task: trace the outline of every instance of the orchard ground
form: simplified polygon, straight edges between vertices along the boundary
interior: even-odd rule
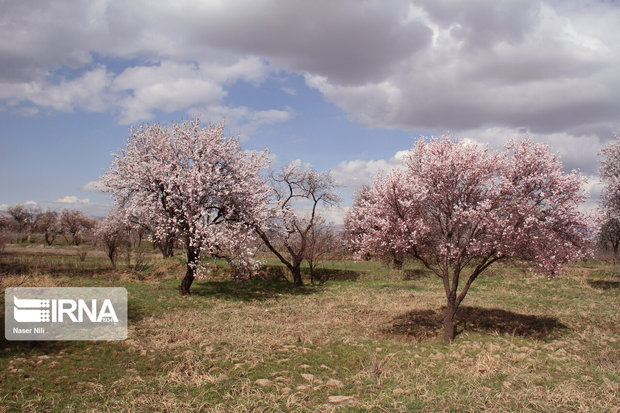
[[[568,273],[551,280],[517,265],[494,265],[474,283],[458,316],[458,335],[453,343],[445,346],[441,339],[441,308],[446,302],[441,280],[411,262],[398,272],[375,262],[325,261],[320,269],[321,283],[296,287],[279,277],[286,272],[271,259],[264,278],[239,283],[226,278],[227,267],[221,263],[204,279],[195,281],[191,296],[180,296],[177,287],[185,271],[182,255],[161,261],[154,253],[143,256],[139,268],[125,268],[120,255],[118,269],[113,270],[103,251],[91,246],[42,247],[34,244],[9,244],[0,258],[1,289],[12,286],[124,286],[129,292],[129,337],[119,342],[0,342],[0,411],[185,411],[189,409],[226,412],[252,411],[620,411],[620,279],[617,268],[600,261],[582,263],[568,269]]]

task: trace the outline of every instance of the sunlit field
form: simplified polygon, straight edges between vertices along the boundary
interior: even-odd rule
[[[585,262],[569,268],[568,273],[552,280],[516,265],[497,265],[475,282],[458,314],[457,339],[448,346],[441,341],[441,311],[446,299],[439,279],[412,263],[397,271],[375,262],[323,261],[316,273],[321,280],[310,286],[305,268],[305,285],[299,288],[282,278],[287,274],[270,259],[258,278],[243,282],[231,281],[224,264],[194,283],[191,296],[180,296],[177,286],[185,271],[182,254],[165,260],[153,252],[144,253],[137,269],[134,260],[128,265],[120,257],[114,270],[102,250],[91,246],[43,247],[31,244],[9,244],[0,259],[2,289],[12,286],[125,286],[129,295],[129,339],[118,342],[0,342],[0,411],[183,411],[189,409],[226,412],[246,411],[617,411],[620,404],[620,279],[615,268],[605,262]]]

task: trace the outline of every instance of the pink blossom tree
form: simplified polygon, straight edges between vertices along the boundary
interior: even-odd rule
[[[130,244],[129,243],[130,226],[125,218],[125,214],[117,209],[114,209],[107,214],[104,218],[95,225],[94,234],[96,239],[100,240],[104,244],[108,256],[114,268],[116,268],[116,259],[119,249],[124,245]]]
[[[365,250],[365,259],[371,259],[371,257],[377,257],[387,261],[392,260],[395,269],[401,269],[404,262],[404,256],[401,249],[396,249],[390,241],[390,231],[383,231],[382,228],[392,227],[395,223],[395,219],[383,221],[384,227],[376,227],[377,234],[383,233],[386,238],[383,242],[375,242],[370,249],[370,244],[365,243],[367,227],[370,223],[369,219],[366,215],[381,198],[377,192],[380,188],[384,189],[386,194],[390,192],[389,188],[384,188],[382,182],[382,175],[377,175],[374,180],[374,185],[364,185],[356,192],[353,203],[353,207],[345,217],[345,236],[347,244],[355,250]],[[395,196],[395,186],[392,190],[391,197]]]
[[[528,142],[510,143],[504,153],[494,153],[483,147],[446,137],[427,142],[421,138],[406,158],[406,170],[394,171],[385,178],[377,177],[368,192],[347,217],[348,226],[357,234],[351,244],[358,252],[395,251],[418,260],[442,280],[447,302],[443,322],[445,342],[453,341],[455,334],[454,316],[472,284],[481,273],[497,261],[513,258],[526,260],[552,276],[566,264],[582,257],[585,251],[587,220],[576,208],[586,199],[581,189],[583,178],[576,172],[564,173],[561,162],[544,145]]]
[[[179,287],[181,294],[188,294],[203,256],[227,256],[234,253],[238,259],[254,263],[253,257],[254,249],[248,246],[254,232],[247,224],[265,220],[267,198],[269,190],[260,176],[260,171],[267,166],[267,153],[247,153],[242,151],[237,138],[223,136],[224,125],[210,125],[205,129],[197,119],[190,122],[164,127],[157,124],[143,126],[132,131],[126,148],[114,157],[112,166],[103,177],[107,190],[114,196],[117,205],[125,210],[128,217],[154,217],[151,221],[155,239],[162,239],[172,232],[185,248],[187,259],[186,273]]]
[[[18,204],[8,208],[7,212],[12,216],[14,221],[14,225],[17,231],[21,233],[21,238],[22,242],[26,241],[30,241],[31,236],[34,228],[35,228],[36,217],[38,213],[36,209],[30,208],[20,204]]]
[[[61,231],[61,227],[57,212],[48,209],[46,212],[39,213],[36,217],[35,222],[35,227],[40,231],[44,232],[44,238],[49,247],[54,241],[56,237]]]
[[[90,230],[94,229],[95,221],[80,210],[72,209],[74,210],[63,209],[60,216],[60,220],[61,230],[65,238],[69,243],[69,235],[71,238],[70,242],[74,245],[78,246],[83,242]]]

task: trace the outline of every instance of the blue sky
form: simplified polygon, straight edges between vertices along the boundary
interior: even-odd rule
[[[148,122],[170,123],[198,115],[204,122],[226,120],[229,134],[241,134],[243,148],[272,151],[275,166],[297,159],[333,174],[342,188],[345,210],[354,190],[378,172],[398,165],[402,151],[411,147],[419,136],[449,133],[500,149],[509,139],[527,137],[549,144],[569,169],[578,168],[589,178],[587,188],[594,204],[601,187],[596,178],[599,149],[620,130],[620,7],[617,2],[520,0],[511,2],[427,0],[356,1],[247,0],[215,1],[131,1],[98,0],[89,2],[57,0],[50,2],[0,2],[0,175],[0,209],[20,202],[46,209],[79,208],[94,215],[103,215],[112,201],[96,190],[97,179],[111,163],[111,154],[124,146],[130,126]],[[328,213],[339,221],[342,209]]]

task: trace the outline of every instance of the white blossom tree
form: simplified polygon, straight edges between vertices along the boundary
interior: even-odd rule
[[[603,190],[601,195],[600,204],[599,217],[600,225],[598,234],[600,242],[606,247],[610,247],[613,252],[613,261],[615,265],[620,244],[620,135],[617,135],[614,140],[602,148],[601,153],[603,157],[600,169],[600,176],[603,183]]]
[[[617,135],[613,141],[603,147],[601,151],[602,159],[600,170],[600,175],[604,185],[603,192],[601,197],[602,205],[606,215],[620,219],[620,135]]]
[[[120,248],[124,245],[129,244],[130,240],[129,239],[130,227],[125,218],[125,214],[117,209],[112,209],[101,221],[97,222],[94,231],[95,238],[101,241],[106,249],[107,254],[114,268],[116,268],[116,258]]]
[[[242,151],[237,138],[223,136],[223,124],[203,127],[197,119],[192,121],[165,127],[156,124],[148,125],[132,130],[126,148],[114,156],[112,167],[104,174],[103,181],[107,189],[113,196],[117,205],[125,210],[128,217],[157,217],[151,221],[155,239],[167,237],[171,230],[184,246],[187,257],[187,270],[179,288],[181,294],[188,294],[203,256],[226,256],[234,253],[237,258],[252,263],[254,251],[248,242],[253,233],[248,224],[266,219],[268,190],[259,173],[268,165],[267,153],[247,153]]]

